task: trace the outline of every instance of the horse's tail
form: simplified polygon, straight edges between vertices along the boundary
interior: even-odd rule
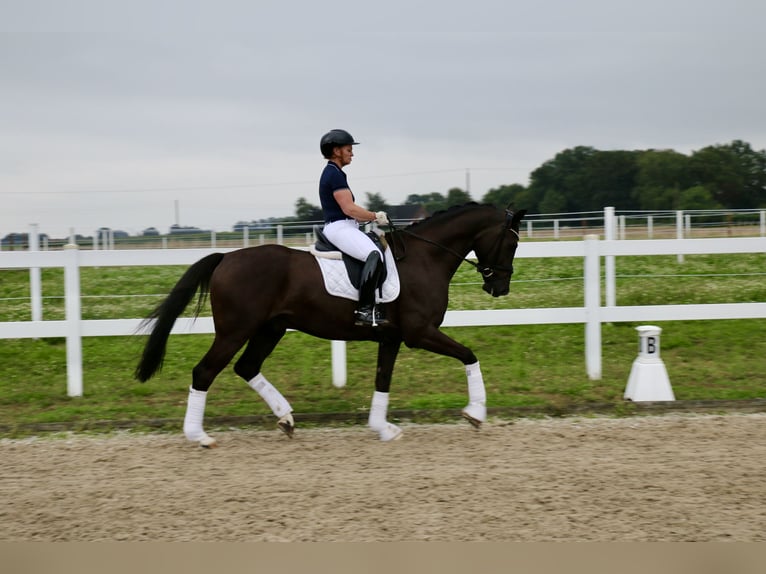
[[[156,322],[150,334],[139,363],[135,371],[135,378],[142,382],[146,381],[161,369],[165,354],[167,340],[175,321],[185,309],[199,290],[199,296],[195,312],[195,317],[199,315],[208,293],[211,276],[224,257],[224,253],[214,253],[203,258],[192,265],[184,274],[173,288],[165,300],[157,306],[147,318],[140,324],[139,331],[156,318]]]

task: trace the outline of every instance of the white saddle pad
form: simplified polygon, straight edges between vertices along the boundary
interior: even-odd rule
[[[355,301],[359,301],[359,290],[353,287],[348,277],[344,263],[341,259],[324,256],[317,256],[312,247],[311,251],[319,265],[324,279],[325,286],[329,294]],[[376,303],[388,303],[399,297],[400,285],[398,273],[393,256],[390,249],[386,249],[384,254],[387,272],[387,276],[382,286],[382,295],[380,290],[376,290]]]

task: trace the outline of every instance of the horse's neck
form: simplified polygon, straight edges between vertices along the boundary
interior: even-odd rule
[[[450,277],[455,273],[465,258],[473,248],[476,238],[487,225],[487,220],[477,209],[462,213],[450,218],[446,214],[437,220],[426,221],[412,229],[410,233],[419,238],[407,242],[406,252],[412,249],[418,252],[424,252],[433,253],[435,249],[439,251],[439,260],[445,263],[445,274]]]
[[[460,255],[460,257],[465,257],[472,249],[477,237],[486,227],[487,219],[482,217],[476,208],[451,219],[446,218],[431,225],[424,231],[423,235],[433,241],[450,249]]]

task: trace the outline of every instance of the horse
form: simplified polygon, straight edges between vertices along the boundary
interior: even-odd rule
[[[276,426],[292,439],[295,427],[290,404],[261,371],[262,366],[289,328],[328,340],[375,341],[378,345],[375,387],[367,423],[383,442],[400,438],[403,429],[387,421],[388,401],[393,369],[401,344],[458,359],[465,366],[469,401],[460,414],[477,429],[486,421],[486,393],[479,362],[474,352],[439,330],[448,305],[448,290],[451,279],[464,260],[473,265],[483,278],[483,290],[494,297],[508,295],[519,236],[519,225],[527,210],[516,211],[473,202],[447,209],[402,228],[391,227],[383,236],[395,259],[400,282],[399,296],[387,305],[387,325],[354,325],[355,301],[327,294],[316,257],[305,250],[270,244],[207,255],[189,267],[168,295],[142,323],[150,332],[134,376],[143,383],[161,369],[169,335],[175,321],[198,293],[195,317],[209,295],[215,330],[214,342],[193,369],[183,429],[186,438],[205,447],[214,447],[218,443],[204,431],[203,422],[207,393],[214,380],[245,344],[245,349],[234,365],[234,372],[265,400],[278,420]],[[476,261],[466,258],[473,251]]]

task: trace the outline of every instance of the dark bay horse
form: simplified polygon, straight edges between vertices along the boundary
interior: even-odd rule
[[[503,211],[493,206],[471,203],[445,210],[412,225],[384,234],[396,260],[400,283],[400,297],[387,305],[388,325],[375,327],[354,325],[355,301],[329,295],[324,288],[320,268],[312,254],[278,245],[267,245],[208,255],[192,265],[145,322],[153,326],[134,376],[143,383],[160,370],[172,325],[198,292],[197,314],[209,294],[215,329],[214,343],[194,368],[183,431],[188,439],[206,446],[215,446],[215,440],[207,435],[202,426],[207,392],[216,377],[246,343],[246,348],[233,368],[266,402],[278,418],[278,426],[291,437],[295,426],[289,403],[261,372],[262,365],[289,328],[329,340],[369,340],[379,342],[375,390],[369,415],[369,425],[385,441],[399,438],[402,429],[386,421],[389,392],[394,365],[401,343],[457,359],[465,365],[469,399],[462,415],[476,427],[486,420],[486,395],[479,362],[471,350],[439,331],[448,305],[448,290],[451,278],[464,260],[474,265],[483,278],[483,290],[495,297],[508,294],[519,237],[519,224],[526,211]],[[465,259],[472,250],[478,262]]]

